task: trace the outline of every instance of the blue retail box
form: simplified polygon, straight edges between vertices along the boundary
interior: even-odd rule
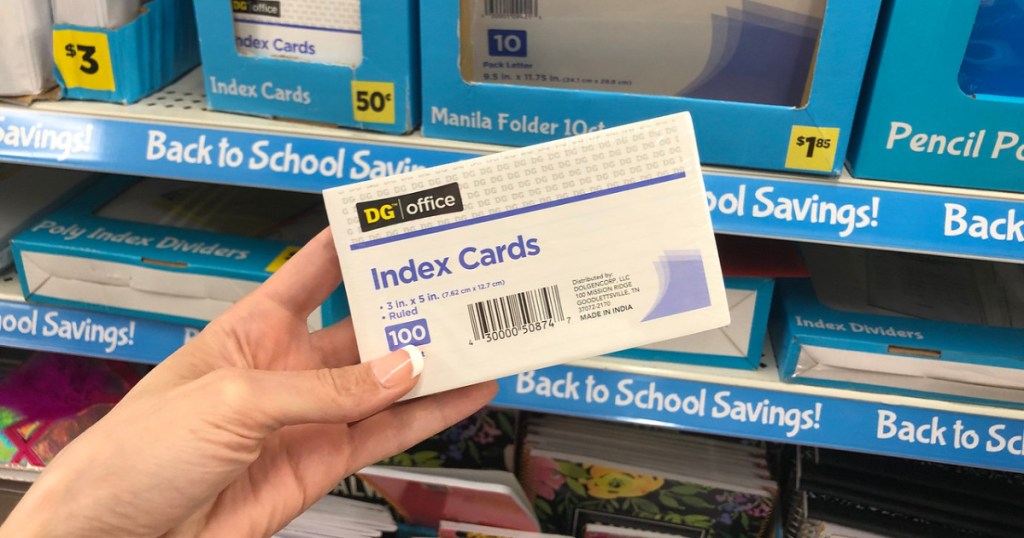
[[[768,321],[776,278],[807,276],[807,269],[795,244],[789,242],[737,236],[717,235],[716,241],[722,266],[731,321],[727,327],[609,354],[615,357],[660,362],[671,362],[750,370],[756,370],[761,366],[766,345]]]
[[[195,325],[209,322],[273,274],[299,249],[302,242],[275,238],[305,238],[321,228],[325,220],[318,196],[158,180],[104,176],[61,208],[32,225],[13,240],[12,247],[22,290],[27,300]],[[348,314],[343,292],[339,290],[310,320],[311,329],[332,323]],[[251,208],[227,225],[216,222],[224,208],[252,203]],[[265,219],[253,200],[254,196],[274,196],[286,210],[268,209]],[[210,230],[229,228],[243,231],[246,235]],[[274,230],[287,227],[293,231],[283,234]],[[224,189],[211,195],[209,189]]]
[[[867,314],[837,310],[821,304],[809,279],[783,279],[776,283],[776,299],[770,323],[770,333],[777,359],[781,379],[786,382],[908,395],[949,400],[1024,407],[1024,330],[936,321],[891,315]]]
[[[95,28],[64,24],[54,25],[53,38],[55,74],[67,98],[125,103],[133,103],[169,84],[199,64],[199,48],[192,4],[189,0],[153,0],[145,4],[141,13],[136,19],[116,29]]]
[[[393,133],[409,132],[418,126],[420,115],[417,2],[413,0],[340,0],[330,3],[301,0],[279,1],[260,0],[218,1],[195,0],[207,100],[211,109],[326,123]]]
[[[849,158],[853,175],[864,178],[1024,192],[1024,36],[1020,22],[1024,19],[1024,4],[1016,0],[890,0],[885,4],[878,37],[866,77],[863,98],[857,117]]]
[[[728,277],[724,279],[731,323],[721,328],[636,348],[610,353],[609,356],[631,359],[664,362],[672,362],[730,368],[754,370],[760,367],[763,353],[774,284],[774,278],[754,277]]]
[[[690,22],[686,10],[679,11],[679,27],[652,37],[654,26],[660,24],[658,11],[650,11],[651,24],[635,25],[635,33],[624,36],[618,27],[633,22],[643,3],[623,2],[608,7],[607,17],[592,6],[566,13],[561,27],[549,27],[542,36],[531,24],[554,24],[556,4],[541,2],[484,2],[480,0],[424,0],[420,14],[423,68],[424,132],[426,136],[511,145],[527,145],[682,111],[692,112],[702,163],[834,175],[841,170],[881,0],[835,0],[813,3],[822,14],[813,36],[806,33],[807,24],[790,24],[791,13],[777,20],[763,14],[779,12],[764,2],[709,4],[713,17]],[[683,67],[650,59],[650,51],[675,51],[680,62],[708,61],[708,70],[727,75],[727,82],[685,91],[687,98],[637,88],[629,94],[613,90],[616,86],[640,86],[640,80],[607,78],[607,91],[575,89],[581,84],[600,85],[604,79],[558,75],[541,69],[540,51],[554,42],[568,50],[618,59],[608,66],[627,66],[652,61],[663,73]],[[799,54],[807,54],[803,70],[795,69],[785,93],[796,94],[796,101],[786,105],[775,103],[777,95],[733,99],[732,93],[756,92],[762,79],[751,81],[746,75],[771,76],[773,69],[761,69],[790,54],[793,35],[804,41]],[[743,60],[711,62],[732,46],[747,50]],[[489,25],[484,41],[475,37],[469,28],[484,21]],[[708,35],[694,42],[709,50],[693,50],[683,40],[701,32]],[[752,46],[743,40],[759,34],[765,46]],[[628,58],[620,58],[626,46],[641,51]],[[594,25],[594,32],[576,29],[583,22]],[[614,15],[628,6],[630,16]],[[560,70],[576,69],[563,60]]]

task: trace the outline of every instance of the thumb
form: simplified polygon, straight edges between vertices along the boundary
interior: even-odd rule
[[[208,381],[221,401],[215,403],[237,417],[244,417],[246,423],[265,436],[285,426],[314,423],[347,423],[359,421],[388,407],[411,390],[415,386],[423,367],[423,355],[415,346],[407,346],[372,361],[346,367],[296,371],[278,371],[221,369],[204,376],[203,381]]]

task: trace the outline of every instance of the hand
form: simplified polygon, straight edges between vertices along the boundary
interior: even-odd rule
[[[492,382],[394,405],[417,382],[416,352],[399,351],[360,365],[350,319],[310,335],[305,319],[341,282],[341,273],[328,229],[305,246],[277,274],[214,321],[198,336],[156,367],[105,417],[68,446],[51,463],[0,530],[1,537],[226,536],[267,536],[279,530],[352,472],[405,449],[476,411],[493,397],[497,386]]]

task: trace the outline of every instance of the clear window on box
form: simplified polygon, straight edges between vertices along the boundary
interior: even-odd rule
[[[361,0],[220,0],[231,1],[233,15],[236,49],[242,55],[267,57],[343,66],[356,67],[362,62],[362,34],[360,6]]]
[[[959,75],[959,84],[964,93],[974,96],[1024,97],[1024,0],[981,0],[977,18],[969,40]]]
[[[133,185],[95,212],[97,216],[110,219],[219,233],[238,236],[277,240],[300,244],[305,243],[327,226],[327,218],[319,196],[315,194],[156,179],[144,179]]]
[[[827,0],[461,0],[461,73],[466,82],[491,83],[709,99],[797,107],[806,103]]]

